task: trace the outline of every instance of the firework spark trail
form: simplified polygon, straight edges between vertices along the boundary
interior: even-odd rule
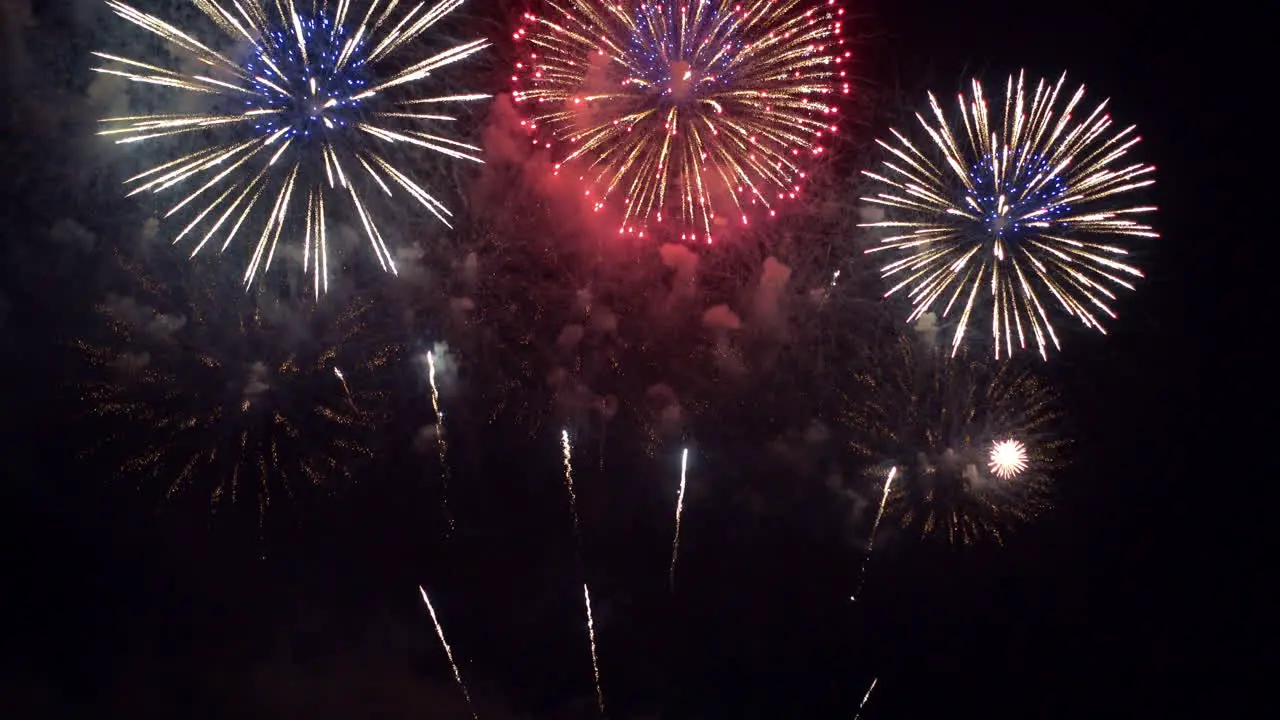
[[[566,486],[568,490],[571,511],[573,518],[575,535],[581,544],[581,529],[576,500],[576,494],[573,482],[573,471],[570,438],[566,428],[562,432],[562,451]]]
[[[452,655],[451,649],[446,639],[441,625],[427,594],[420,584],[419,589],[423,600],[427,607],[436,630],[451,666],[457,683],[474,718],[478,719],[478,715],[474,708],[467,688],[460,675],[459,669]]]
[[[605,708],[600,675],[592,611],[588,585],[584,583],[583,588],[592,659],[594,678],[598,704],[602,717],[605,713]]]
[[[865,706],[871,695],[878,680],[878,678],[874,678],[868,689],[862,701],[859,706],[857,713],[855,713],[854,720],[858,720],[861,715],[862,710]]]
[[[357,413],[359,412],[356,406],[349,387],[346,381],[345,377],[340,368],[335,366],[333,369],[335,375],[339,380],[344,390],[345,396],[352,410]]]
[[[432,404],[436,419],[435,429],[441,473],[442,493],[442,507],[445,514],[450,532],[456,530],[455,521],[450,511],[448,501],[450,470],[447,460],[447,442],[444,430],[444,414],[440,407],[438,390],[435,379],[435,363],[434,354],[430,349],[427,353],[428,369],[428,378],[430,387]]]
[[[592,0],[549,0],[547,16],[523,15],[524,25],[513,36],[527,50],[512,79],[522,83],[514,99],[530,109],[524,124],[537,146],[568,145],[562,166],[580,173],[598,212],[612,201],[622,210],[621,233],[644,233],[673,219],[681,239],[711,242],[713,228],[759,213],[774,215],[776,203],[796,198],[806,177],[805,162],[822,154],[827,140],[836,133],[834,95],[851,92],[844,63],[852,56],[844,47],[844,10],[834,3],[803,0],[702,0],[684,3],[603,3]]]
[[[838,269],[833,274],[833,275],[826,291],[825,290],[819,303],[819,311],[823,308],[836,286],[842,271]]]
[[[887,477],[879,506],[867,544],[865,556],[861,567],[857,589],[850,599],[856,602],[858,596],[861,592],[865,582],[867,566],[873,550],[875,537],[884,512],[893,481],[897,473],[897,467],[893,466],[890,470]]]
[[[991,117],[981,83],[973,80],[971,97],[957,96],[963,133],[956,133],[932,92],[928,98],[936,126],[917,113],[916,118],[932,142],[918,146],[894,128],[897,145],[876,141],[893,157],[883,162],[884,174],[864,171],[866,176],[886,187],[886,191],[862,199],[886,209],[886,220],[861,225],[895,232],[866,253],[886,251],[895,258],[882,267],[882,277],[895,279],[886,297],[905,288],[913,307],[908,323],[941,304],[944,319],[957,307],[960,312],[951,346],[954,357],[975,312],[990,312],[994,355],[1011,355],[1032,339],[1042,357],[1061,344],[1049,312],[1056,307],[1088,327],[1106,333],[1095,312],[1117,317],[1108,303],[1116,298],[1115,289],[1135,289],[1131,279],[1144,277],[1140,269],[1119,261],[1129,253],[1124,248],[1097,241],[1108,236],[1158,238],[1152,227],[1128,218],[1157,210],[1151,206],[1123,205],[1124,194],[1153,184],[1154,165],[1116,165],[1139,140],[1134,125],[1114,133],[1105,100],[1082,121],[1072,125],[1072,113],[1085,95],[1081,85],[1062,109],[1055,107],[1067,75],[1051,86],[1041,79],[1028,99],[1024,73],[1008,79],[1003,111]]]
[[[674,592],[675,580],[675,575],[680,539],[681,523],[686,484],[688,449],[684,447],[682,451],[681,466],[681,475],[675,517],[675,528],[670,569],[670,585]]]
[[[417,105],[474,101],[490,97],[484,94],[423,95],[415,83],[488,47],[487,40],[468,41],[380,74],[381,64],[463,4],[463,0],[442,0],[424,12],[422,2],[392,26],[386,26],[398,0],[369,0],[362,19],[349,0],[323,4],[278,0],[192,1],[240,47],[224,55],[176,26],[118,0],[106,0],[116,14],[200,62],[200,70],[188,73],[104,52],[93,53],[102,63],[92,71],[200,95],[210,102],[201,112],[133,115],[101,119],[101,134],[122,145],[174,138],[203,144],[126,180],[131,195],[185,186],[187,193],[162,215],[169,218],[189,205],[194,216],[174,238],[174,245],[192,233],[194,258],[220,231],[224,251],[251,215],[263,224],[256,240],[246,237],[251,255],[242,280],[246,286],[270,268],[286,229],[301,240],[304,271],[312,274],[315,296],[327,291],[330,276],[329,243],[332,207],[346,195],[383,271],[396,272],[396,265],[361,188],[390,196],[397,186],[448,226],[451,212],[388,156],[387,149],[409,146],[478,163],[480,148],[437,135],[431,124],[456,121],[453,115],[417,112]]]

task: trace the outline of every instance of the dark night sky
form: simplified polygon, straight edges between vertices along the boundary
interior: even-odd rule
[[[1123,303],[1109,337],[1075,334],[1047,371],[1065,401],[1075,442],[1072,467],[1060,477],[1056,512],[1015,536],[1006,548],[949,549],[890,536],[873,559],[864,603],[848,603],[860,560],[820,479],[800,478],[777,464],[733,464],[767,438],[725,416],[695,442],[695,468],[706,468],[705,485],[686,508],[680,591],[673,600],[665,590],[675,456],[646,457],[623,433],[611,446],[607,479],[589,465],[581,471],[586,569],[595,599],[605,693],[614,717],[849,718],[873,676],[880,681],[863,717],[1079,717],[1136,712],[1195,717],[1216,701],[1225,658],[1216,647],[1235,585],[1217,554],[1235,522],[1209,506],[1209,418],[1222,393],[1209,393],[1204,352],[1217,303],[1204,303],[1215,260],[1202,250],[1215,200],[1197,185],[1216,161],[1204,139],[1219,121],[1187,90],[1210,82],[1200,54],[1185,51],[1192,19],[1169,20],[1163,3],[974,4],[877,0],[854,8],[867,27],[860,68],[870,98],[932,86],[945,94],[974,72],[996,77],[1018,68],[1055,77],[1064,68],[1144,133],[1143,158],[1160,168],[1154,196],[1162,238],[1142,251],[1147,280]],[[0,300],[4,378],[2,519],[7,617],[0,713],[7,717],[467,717],[414,585],[427,583],[485,717],[592,717],[593,701],[577,567],[563,498],[557,434],[477,424],[457,430],[451,502],[460,530],[445,540],[433,460],[406,452],[388,454],[375,482],[315,511],[300,530],[282,535],[264,561],[251,538],[141,506],[105,483],[105,470],[68,459],[84,442],[55,398],[70,382],[57,343],[80,332],[99,290],[98,258],[72,258],[37,247],[57,219],[71,217],[101,235],[133,210],[114,191],[70,189],[59,180],[74,151],[34,145],[45,104],[84,93],[89,36],[84,8],[37,1],[36,26],[12,30],[16,10],[3,15],[5,39],[23,32],[27,67],[13,53],[5,91],[24,95],[4,118],[4,264]],[[738,486],[777,488],[770,512],[752,513],[730,500]],[[1263,649],[1248,633],[1232,643],[1237,659]]]

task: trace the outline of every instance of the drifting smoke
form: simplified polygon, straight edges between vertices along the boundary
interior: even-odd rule
[[[271,386],[268,381],[269,369],[265,362],[255,361],[248,366],[248,379],[245,385],[243,393],[246,402],[250,402],[269,390]]]
[[[185,316],[165,314],[130,297],[109,294],[103,304],[103,308],[112,318],[126,324],[133,330],[144,333],[156,339],[165,339],[183,328],[187,321]]]
[[[664,244],[659,249],[659,253],[662,264],[675,272],[671,282],[672,292],[671,301],[692,299],[696,292],[696,275],[698,263],[698,256],[686,246],[674,244]]]
[[[937,346],[936,342],[939,329],[936,314],[932,312],[926,312],[917,320],[914,326],[914,330],[922,346],[930,350],[935,350]]]
[[[752,302],[752,319],[763,331],[773,334],[781,332],[785,327],[785,320],[781,303],[784,293],[793,271],[774,257],[769,257],[764,260],[763,269]]]
[[[665,384],[655,384],[647,389],[645,396],[645,405],[649,422],[659,435],[664,438],[673,438],[680,434],[683,428],[684,419],[684,410],[676,393],[671,387]]]
[[[112,370],[120,373],[126,376],[134,376],[145,370],[150,364],[151,358],[150,353],[144,351],[140,353],[125,352],[120,354],[113,360],[109,364]]]

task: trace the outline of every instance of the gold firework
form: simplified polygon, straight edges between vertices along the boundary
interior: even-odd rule
[[[371,348],[359,340],[369,306],[358,303],[335,318],[317,309],[291,310],[257,296],[247,297],[224,286],[191,283],[194,289],[141,292],[138,297],[110,296],[99,308],[104,331],[73,343],[97,379],[84,385],[82,395],[99,441],[90,451],[94,459],[113,465],[119,478],[136,484],[138,490],[167,502],[205,500],[214,511],[252,504],[260,527],[272,502],[297,496],[300,492],[330,489],[354,478],[353,466],[374,455],[370,443],[384,394],[376,389],[377,374],[398,357],[398,346]],[[137,287],[155,287],[156,283],[142,280]]]
[[[844,418],[852,433],[854,454],[872,466],[866,474],[872,488],[867,494],[881,501],[879,489],[886,489],[881,512],[897,518],[906,529],[957,544],[969,544],[986,537],[1001,543],[1008,532],[1047,509],[1051,472],[1060,466],[1063,441],[1052,434],[1059,415],[1054,405],[1055,396],[1034,376],[1013,366],[981,361],[965,353],[951,360],[932,351],[920,352],[906,339],[873,370],[856,376],[857,390],[849,396]]]
[[[881,173],[864,171],[865,175],[888,189],[863,199],[884,208],[887,219],[862,225],[894,232],[866,252],[892,254],[881,274],[894,283],[885,297],[905,289],[914,307],[909,323],[940,308],[942,317],[960,312],[951,347],[955,355],[975,314],[989,313],[995,357],[1009,356],[1032,340],[1043,358],[1050,344],[1061,347],[1052,316],[1060,311],[1105,334],[1097,313],[1117,317],[1110,305],[1118,288],[1132,290],[1142,271],[1122,260],[1129,253],[1106,237],[1159,237],[1150,226],[1131,218],[1157,209],[1126,202],[1131,192],[1153,184],[1154,166],[1121,162],[1140,140],[1133,125],[1116,132],[1105,100],[1078,123],[1072,116],[1084,98],[1083,85],[1059,107],[1065,74],[1054,85],[1040,79],[1029,96],[1023,74],[1008,79],[1003,109],[991,115],[982,86],[974,79],[970,96],[958,96],[958,113],[948,116],[931,92],[928,96],[934,122],[915,114],[928,139],[918,144],[897,129],[891,131],[897,143],[876,141],[888,154]]]

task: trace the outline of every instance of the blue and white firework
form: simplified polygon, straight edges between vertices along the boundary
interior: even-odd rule
[[[442,136],[434,129],[457,118],[423,109],[487,98],[484,94],[423,94],[421,80],[487,47],[487,40],[474,40],[403,61],[417,38],[462,4],[463,0],[441,0],[429,8],[423,2],[394,19],[397,0],[192,0],[197,8],[231,38],[221,49],[201,42],[193,34],[117,0],[106,0],[116,14],[163,39],[195,61],[196,70],[182,71],[102,52],[93,53],[106,62],[93,70],[200,95],[202,112],[106,117],[101,133],[122,144],[179,136],[199,143],[199,147],[128,179],[133,194],[182,188],[183,195],[163,215],[167,218],[188,209],[192,216],[172,242],[191,236],[193,257],[213,241],[225,251],[245,225],[262,225],[256,240],[245,230],[251,254],[243,278],[246,286],[271,267],[282,238],[301,237],[304,270],[313,275],[316,296],[327,289],[330,274],[329,239],[332,206],[345,194],[382,268],[396,273],[396,264],[362,192],[366,189],[392,197],[397,185],[447,225],[450,211],[406,171],[393,163],[388,150],[405,145],[480,163],[479,148]]]
[[[1031,338],[1044,358],[1049,344],[1060,347],[1052,316],[1060,310],[1105,334],[1097,312],[1116,318],[1111,306],[1117,288],[1134,289],[1133,279],[1143,277],[1139,269],[1123,261],[1126,249],[1103,241],[1107,236],[1159,237],[1152,227],[1129,218],[1157,208],[1124,204],[1128,193],[1154,183],[1154,166],[1119,162],[1139,140],[1133,125],[1115,133],[1105,100],[1081,122],[1073,122],[1072,113],[1085,95],[1082,85],[1061,110],[1056,107],[1066,74],[1052,85],[1041,79],[1028,99],[1023,74],[1008,79],[1002,114],[991,118],[981,85],[974,79],[970,98],[960,93],[958,118],[964,132],[958,137],[932,92],[928,97],[936,125],[915,114],[929,141],[918,146],[897,129],[891,131],[898,143],[876,142],[892,156],[883,161],[883,173],[863,172],[888,190],[862,199],[885,208],[885,219],[862,225],[893,231],[866,252],[893,254],[881,273],[895,282],[886,297],[906,288],[914,308],[909,323],[940,308],[943,318],[960,309],[952,341],[952,355],[958,350],[974,313],[990,314],[995,358],[1011,355]]]

